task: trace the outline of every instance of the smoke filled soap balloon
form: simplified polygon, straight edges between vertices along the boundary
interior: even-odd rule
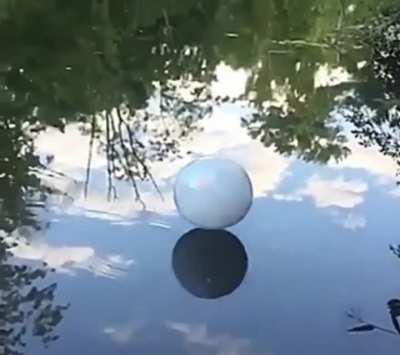
[[[182,216],[190,222],[202,228],[211,229],[223,228],[231,226],[239,222],[245,217],[251,206],[253,198],[252,186],[249,178],[245,170],[239,164],[227,159],[200,159],[189,164],[180,171],[176,179],[174,190],[175,202],[179,212]]]

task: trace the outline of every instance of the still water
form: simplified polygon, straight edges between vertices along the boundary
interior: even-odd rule
[[[4,0],[0,6],[0,354],[15,355],[125,354],[264,355],[354,355],[396,355],[400,346],[399,330],[400,264],[400,220],[395,212],[400,204],[399,173],[400,151],[400,8],[396,1],[234,0],[73,1],[43,0],[32,2]],[[173,185],[177,173],[190,161],[204,157],[226,157],[244,166],[255,189],[253,205],[245,219],[227,230],[200,230],[178,215],[173,199]]]

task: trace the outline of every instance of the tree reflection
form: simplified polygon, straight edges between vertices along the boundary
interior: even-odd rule
[[[113,184],[113,179],[130,181],[134,192],[134,199],[140,200],[138,181],[150,180],[160,193],[156,181],[151,172],[150,162],[171,160],[184,154],[180,148],[181,141],[190,135],[192,131],[197,129],[197,121],[207,116],[211,111],[211,107],[207,102],[204,92],[208,89],[204,86],[191,88],[196,98],[184,99],[177,97],[175,92],[177,88],[172,84],[168,84],[159,95],[159,112],[155,113],[148,109],[134,109],[127,103],[122,104],[113,109],[93,116],[90,130],[91,138],[86,184],[86,193],[89,181],[90,163],[94,140],[96,137],[107,158],[108,192],[108,197],[117,198],[117,192]],[[100,128],[96,136],[96,131],[100,126],[105,126],[104,133]]]
[[[45,265],[37,266],[22,265],[13,258],[12,249],[17,241],[16,236],[23,226],[38,230],[46,227],[36,216],[38,209],[45,207],[45,192],[40,186],[40,181],[35,172],[42,168],[38,158],[34,155],[31,138],[21,125],[21,121],[9,119],[4,119],[0,124],[0,164],[1,168],[0,185],[0,317],[0,353],[10,355],[20,355],[26,344],[25,338],[29,336],[29,332],[36,337],[40,337],[46,346],[59,337],[55,333],[55,329],[62,319],[64,310],[69,307],[55,304],[55,292],[57,287],[56,283],[46,286],[43,281],[50,270]]]
[[[388,308],[391,319],[394,327],[396,331],[386,327],[377,324],[365,319],[359,314],[353,310],[352,310],[347,313],[347,317],[352,320],[356,322],[356,325],[348,329],[348,333],[362,333],[374,331],[378,331],[389,334],[394,335],[400,335],[399,328],[399,324],[397,318],[399,315],[398,310],[396,313],[395,309],[398,305],[400,301],[396,299],[388,301]]]
[[[399,320],[400,316],[400,299],[392,299],[387,302],[387,308],[394,330],[385,327],[364,319],[358,312],[354,310],[350,310],[347,314],[348,318],[356,322],[356,325],[348,329],[348,332],[353,333],[367,332],[374,331],[379,331],[390,334],[395,335],[400,335],[400,324]],[[395,246],[391,244],[389,247],[392,253],[400,259],[400,245]]]
[[[136,181],[149,179],[154,182],[149,167],[150,161],[170,158],[179,154],[179,142],[195,129],[195,121],[208,115],[211,109],[207,101],[212,68],[205,67],[204,54],[196,46],[202,35],[192,29],[204,26],[211,22],[212,2],[186,1],[157,2],[153,5],[144,7],[141,1],[95,1],[83,3],[76,1],[68,3],[44,0],[34,4],[11,1],[0,23],[0,43],[3,49],[0,59],[0,117],[19,120],[42,129],[49,125],[63,129],[67,123],[79,121],[87,126],[85,130],[91,137],[91,150],[94,140],[103,140],[104,151],[109,161],[109,195],[113,190],[112,178],[129,180],[134,188],[135,198],[139,197]],[[155,129],[156,124],[169,127],[163,130]],[[175,125],[164,122],[173,118]],[[88,174],[91,169],[88,161]],[[152,97],[152,103],[147,102]]]
[[[142,0],[93,1],[84,3],[43,0],[34,4],[14,0],[9,1],[0,20],[0,43],[4,50],[0,55],[0,117],[17,119],[43,129],[49,125],[63,129],[67,123],[80,121],[91,138],[90,152],[99,140],[108,159],[109,198],[117,196],[112,179],[125,179],[132,183],[135,198],[139,200],[138,181],[145,180],[155,181],[151,174],[151,161],[170,159],[179,155],[181,141],[198,128],[196,122],[208,115],[221,98],[211,96],[210,87],[217,64],[222,61],[235,68],[246,68],[249,74],[244,98],[253,112],[242,120],[252,136],[282,154],[295,155],[307,161],[327,162],[331,159],[341,160],[350,152],[346,144],[347,135],[337,118],[338,96],[349,90],[356,89],[358,97],[375,87],[368,70],[382,62],[376,54],[370,61],[368,49],[376,43],[386,43],[373,28],[383,28],[379,21],[369,27],[373,40],[360,46],[347,36],[360,37],[357,32],[362,23],[370,23],[376,9],[384,8],[394,2],[370,0],[355,4],[357,11],[353,11],[345,1],[333,2],[309,0],[299,3],[282,3],[274,0],[230,1],[155,1],[144,7]],[[324,69],[342,68],[355,79],[349,84],[316,85],[316,75]],[[357,134],[363,136],[370,134],[362,118],[355,112],[359,106],[354,100],[339,105],[344,116],[352,108],[353,113],[347,118],[358,127]],[[375,73],[392,73],[396,66],[394,52],[386,62],[384,69],[375,68]],[[388,154],[394,155],[395,145],[389,138],[385,144]],[[357,64],[364,60],[371,64],[361,71]],[[89,158],[86,191],[89,185],[91,160]],[[390,28],[393,15],[385,22]],[[393,76],[389,89],[396,87]],[[382,89],[380,95],[389,104]],[[377,48],[374,53],[385,52]]]
[[[400,18],[398,5],[388,2],[382,5],[382,14],[373,19],[372,14],[363,18],[363,8],[357,3],[360,23],[354,22],[349,14],[335,17],[339,22],[336,30],[328,20],[325,33],[319,32],[316,41],[268,40],[265,50],[269,53],[259,57],[261,61],[253,74],[254,79],[250,80],[249,91],[254,97],[251,101],[255,110],[252,114],[244,118],[243,123],[252,137],[259,139],[268,147],[272,147],[281,154],[295,155],[307,161],[327,162],[331,159],[339,160],[344,158],[351,152],[346,144],[350,133],[342,128],[350,123],[352,133],[362,146],[377,146],[381,152],[400,164],[400,148],[398,127],[400,121],[399,98]],[[322,79],[328,80],[330,74],[332,82],[318,83],[318,72]],[[338,72],[336,79],[329,71],[335,68]],[[263,90],[259,91],[262,83]]]
[[[400,10],[394,10],[387,15],[383,14],[368,25],[359,30],[359,42],[371,49],[371,53],[367,63],[370,70],[370,75],[366,81],[355,86],[355,91],[344,99],[339,112],[354,126],[353,132],[363,146],[377,146],[382,153],[389,156],[399,165],[400,161],[400,143],[399,139],[400,117],[400,71],[399,67],[400,61]]]
[[[63,319],[63,312],[70,306],[59,305],[55,304],[55,292],[57,287],[56,283],[46,286],[42,286],[41,279],[44,279],[49,271],[45,265],[37,268],[24,265],[18,265],[12,261],[12,253],[8,250],[9,246],[4,240],[0,240],[0,247],[0,349],[2,354],[13,355],[18,355],[23,354],[23,349],[26,345],[25,338],[29,336],[29,332],[35,337],[39,337],[46,347],[52,342],[58,339],[55,329]]]
[[[40,204],[40,198],[36,201],[31,201],[31,199],[36,193],[39,185],[39,181],[32,172],[30,168],[36,168],[39,164],[37,157],[34,155],[32,142],[22,128],[22,123],[19,121],[5,118],[0,121],[0,207],[0,229],[8,233],[11,232],[21,224],[27,224],[38,228],[37,222],[32,211],[29,207],[33,207],[35,203]]]
[[[168,159],[178,154],[180,140],[188,136],[195,126],[197,120],[210,114],[208,84],[212,77],[204,67],[203,55],[193,47],[201,33],[192,29],[211,21],[206,14],[212,10],[213,2],[177,1],[156,6],[148,13],[144,14],[151,6],[144,7],[141,1],[132,2],[120,1],[65,2],[44,0],[34,4],[14,0],[0,3],[0,43],[2,48],[0,58],[0,224],[0,352],[6,354],[21,354],[29,333],[42,339],[45,345],[57,339],[55,329],[61,321],[66,307],[55,304],[56,284],[44,285],[44,279],[50,270],[44,265],[37,268],[16,263],[12,254],[15,238],[22,226],[39,230],[47,227],[40,219],[40,209],[45,208],[47,195],[61,192],[42,186],[41,175],[49,172],[36,154],[34,144],[36,135],[50,126],[63,130],[70,122],[81,122],[83,133],[91,136],[90,152],[94,147],[94,140],[99,141],[108,159],[109,195],[114,194],[112,179],[129,179],[138,198],[137,181],[149,179],[155,183],[149,168],[149,161]],[[91,162],[89,158],[87,179],[89,184]],[[165,126],[160,130],[160,123]]]

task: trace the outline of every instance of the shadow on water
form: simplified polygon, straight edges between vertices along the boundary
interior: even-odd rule
[[[196,297],[207,299],[214,299],[228,295],[235,291],[241,284],[246,274],[248,266],[248,259],[246,251],[243,245],[237,237],[231,233],[225,230],[216,230],[194,229],[181,236],[174,248],[172,264],[175,275],[183,287],[190,293]]]

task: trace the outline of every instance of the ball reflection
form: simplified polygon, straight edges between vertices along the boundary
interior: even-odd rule
[[[246,172],[239,164],[227,159],[200,159],[189,164],[180,171],[175,181],[174,192],[175,201],[178,210],[182,216],[192,223],[202,228],[216,229],[231,226],[239,222],[245,217],[251,206],[253,197],[252,185]]]
[[[174,247],[172,264],[176,277],[184,288],[193,295],[200,298],[213,299],[228,295],[234,291],[242,282],[245,276],[248,265],[248,258],[243,244],[230,232],[223,230],[216,230],[194,229],[182,236]]]

